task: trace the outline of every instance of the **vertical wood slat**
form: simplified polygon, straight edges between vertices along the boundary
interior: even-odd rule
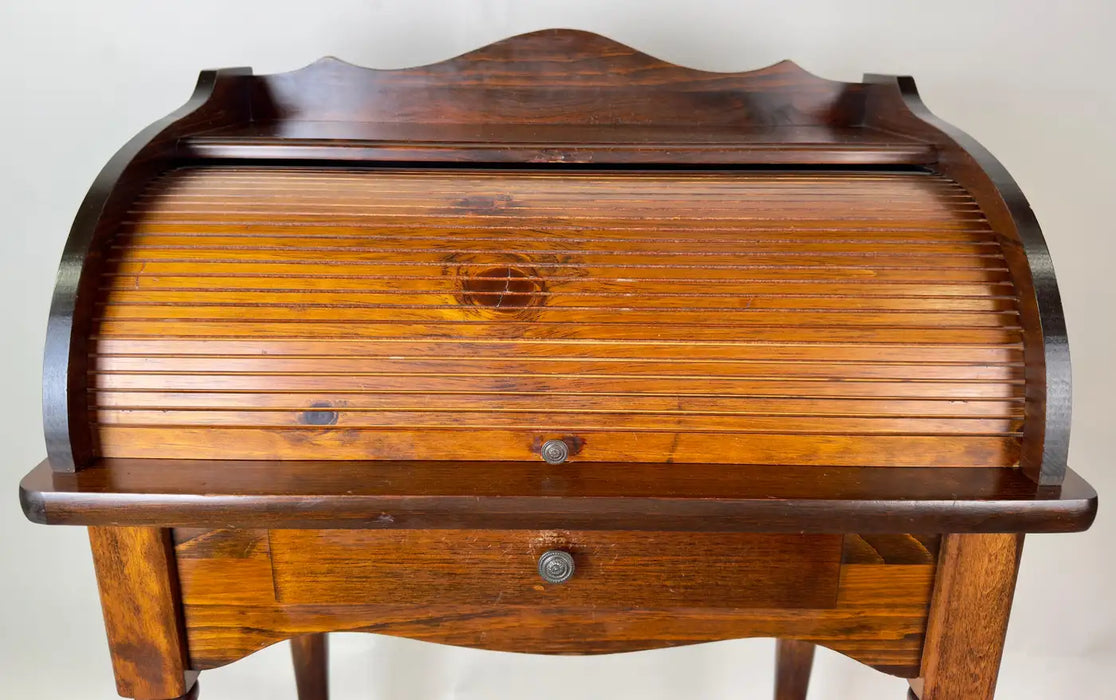
[[[1023,543],[1023,534],[952,534],[943,537],[936,584],[932,600],[923,655],[921,684],[913,683],[912,688],[921,687],[921,700],[993,700]]]
[[[89,529],[96,573],[118,692],[122,696],[139,700],[164,700],[185,695],[196,681],[196,673],[188,670],[187,651],[180,611],[180,598],[170,530],[150,527],[95,527]]]

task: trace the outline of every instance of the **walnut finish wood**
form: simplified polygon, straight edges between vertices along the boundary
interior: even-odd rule
[[[938,152],[926,142],[863,126],[775,125],[732,127],[695,131],[683,125],[457,124],[414,124],[292,120],[284,120],[229,127],[186,138],[179,146],[184,155],[213,160],[244,160],[266,161],[298,159],[341,162],[526,163],[627,165],[664,163],[669,162],[697,165],[794,165],[806,162],[829,165],[908,166],[933,164]],[[769,69],[787,73],[798,70],[790,64]]]
[[[328,673],[328,636],[324,634],[312,634],[291,638],[291,649],[298,696],[298,700],[329,700]]]
[[[122,696],[139,700],[165,700],[185,695],[196,679],[196,673],[188,669],[187,652],[179,610],[179,590],[169,529],[98,527],[89,529],[95,567],[118,692]]]
[[[776,675],[774,695],[775,700],[806,700],[809,683],[816,647],[812,644],[796,640],[780,638],[776,643]]]
[[[576,463],[549,465],[542,462],[276,462],[173,460],[106,460],[75,474],[53,473],[45,462],[21,483],[21,501],[28,518],[46,524],[203,526],[208,527],[343,528],[606,529],[773,532],[1066,532],[1087,529],[1096,515],[1097,494],[1071,470],[1062,487],[1038,487],[1016,469],[957,468],[953,469],[832,468],[699,465]]]
[[[1064,321],[1048,251],[1028,203],[1003,167],[972,139],[929,114],[908,78],[868,76],[863,84],[822,80],[787,62],[740,74],[683,69],[586,32],[546,29],[423,68],[375,72],[328,58],[291,73],[253,77],[247,69],[204,72],[189,104],[134,138],[102,171],[78,213],[62,260],[48,328],[43,390],[48,459],[20,483],[23,511],[35,522],[93,525],[91,539],[120,692],[147,700],[197,696],[196,674],[290,638],[302,697],[325,697],[325,632],[367,631],[480,648],[543,653],[609,653],[751,636],[779,637],[779,694],[802,699],[814,644],[912,681],[924,700],[992,697],[1024,532],[1082,531],[1096,516],[1096,493],[1067,467],[1070,371]],[[546,586],[532,567],[544,548],[570,548],[580,570],[566,584]],[[549,466],[539,455],[546,440],[563,440],[571,461]]]
[[[951,700],[958,698],[977,700],[993,700],[1023,543],[1023,535],[970,535],[950,534],[943,539],[921,671],[921,700]]]
[[[366,596],[351,596],[348,602],[311,605],[280,602],[273,581],[271,538],[266,530],[220,530],[176,529],[176,550],[193,665],[201,670],[226,664],[267,645],[301,634],[335,631],[366,631],[488,649],[555,654],[613,653],[749,636],[792,636],[829,647],[892,674],[907,677],[916,676],[936,559],[925,549],[918,560],[877,550],[858,536],[846,537],[836,599],[828,608],[747,608],[726,601],[701,607],[673,605],[664,594],[655,607],[616,606],[561,598],[562,588],[575,582],[553,586],[546,602],[524,604],[487,597],[489,604],[391,601],[376,604]],[[420,556],[397,549],[396,560],[416,564],[410,571],[421,571],[419,563],[440,552],[468,547],[484,534],[449,530],[415,535],[437,539],[441,546]],[[480,577],[455,579],[454,591],[489,591],[489,584]],[[534,535],[550,542],[571,533],[551,532]],[[642,580],[636,577],[624,586],[637,595]],[[339,536],[335,531],[304,531],[318,537]],[[354,551],[351,566],[361,567],[361,557]],[[709,540],[721,535],[693,535]]]
[[[857,124],[864,85],[826,80],[807,73],[788,60],[760,70],[737,73],[706,72],[668,63],[598,35],[574,30],[549,29],[512,37],[453,59],[403,70],[371,70],[328,57],[297,71],[258,77],[252,106],[258,121],[278,120],[291,121],[319,120],[375,123],[418,124],[639,126],[668,125],[692,132],[696,116],[707,128],[767,125]]]
[[[1026,198],[1004,166],[975,139],[932,114],[919,97],[913,78],[903,76],[866,75],[864,80],[875,87],[867,103],[866,123],[933,142],[940,152],[936,170],[958,182],[975,198],[1001,242],[1006,259],[1019,295],[1020,322],[1024,331],[1027,410],[1022,468],[1039,484],[1059,483],[1067,467],[1071,410],[1071,369],[1065,321],[1051,257],[1040,227]]]
[[[299,71],[272,76],[231,75],[191,119],[174,121],[175,128],[158,138],[156,173],[169,167],[169,158],[193,159],[192,138],[250,142],[264,138],[268,159],[278,156],[284,144],[289,158],[346,159],[337,149],[415,144],[412,157],[397,149],[391,159],[421,161],[429,143],[437,142],[438,160],[491,163],[503,160],[561,163],[582,158],[559,147],[540,150],[515,131],[527,122],[539,130],[542,145],[589,144],[588,131],[599,130],[598,146],[637,143],[649,163],[692,163],[694,156],[679,148],[680,134],[698,134],[705,153],[728,153],[717,162],[741,165],[753,162],[815,166],[836,163],[832,145],[849,151],[847,163],[895,164],[885,152],[907,149],[906,164],[927,164],[959,182],[979,205],[997,242],[1004,245],[1008,280],[1021,286],[1020,329],[1032,332],[1025,344],[1023,415],[1023,439],[1017,451],[988,441],[983,448],[1008,460],[1018,459],[1036,480],[1055,484],[1063,467],[1068,418],[1068,360],[1049,260],[1025,200],[998,163],[958,132],[933,119],[917,99],[910,81],[871,77],[866,83],[838,83],[811,76],[788,62],[750,73],[706,73],[670,65],[600,37],[578,32],[549,30],[513,38],[447,62],[403,71],[369,71],[329,59]],[[87,385],[85,352],[66,339],[67,355],[47,362],[47,425],[57,469],[88,463],[100,445],[85,431],[80,386]],[[108,234],[148,173],[130,165],[136,177],[114,189],[112,214],[91,218],[99,232],[96,245],[86,223],[76,227],[70,247],[79,252],[60,279],[93,279],[104,266],[79,264],[78,259],[101,260]],[[285,449],[286,437],[313,442],[313,433],[270,433],[251,448],[258,453]],[[482,156],[474,145],[491,142],[497,126],[510,137]],[[751,329],[756,342],[803,340],[758,329]],[[121,427],[109,451],[145,434]],[[928,333],[907,327],[904,342],[922,344]],[[74,319],[67,313],[56,314],[68,334]],[[1032,304],[1034,287],[1053,304]],[[827,334],[830,341],[857,337],[836,330]],[[78,325],[90,323],[89,313],[77,314]],[[702,129],[694,128],[693,114],[702,115]],[[177,156],[166,149],[172,141],[180,146]],[[69,455],[75,444],[81,458],[74,462]],[[227,441],[234,436],[226,431],[213,436]],[[205,74],[201,85],[212,83],[216,76]],[[129,158],[118,157],[115,174]],[[616,98],[601,101],[602,89]],[[346,90],[321,88],[346,83]],[[875,447],[890,454],[887,441]],[[83,416],[70,428],[70,416]],[[59,297],[70,293],[64,282]],[[880,282],[892,275],[880,270]],[[267,333],[282,332],[274,323]]]
[[[183,107],[143,130],[113,156],[98,175],[78,211],[63,252],[51,305],[44,354],[43,401],[45,439],[50,462],[58,471],[72,471],[86,466],[97,452],[96,441],[89,428],[86,373],[98,277],[105,268],[107,244],[124,218],[132,200],[162,171],[171,167],[178,138],[187,132],[223,126],[248,119],[248,85],[251,69],[235,68],[202,72],[193,94]]]

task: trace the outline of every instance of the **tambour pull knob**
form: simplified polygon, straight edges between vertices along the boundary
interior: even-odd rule
[[[538,570],[541,577],[547,582],[553,584],[563,583],[573,576],[575,569],[574,558],[567,552],[559,550],[550,550],[541,555],[538,564]]]
[[[569,458],[569,447],[564,440],[553,439],[545,442],[542,446],[541,451],[541,455],[546,462],[553,465],[563,464]]]

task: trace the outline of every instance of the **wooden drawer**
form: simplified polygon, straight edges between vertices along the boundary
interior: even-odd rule
[[[648,533],[645,540],[635,533],[447,530],[376,531],[325,530],[296,532],[259,529],[181,529],[174,530],[175,552],[192,665],[198,669],[215,668],[281,640],[313,632],[361,631],[477,648],[549,654],[614,653],[734,638],[783,636],[815,642],[900,677],[917,677],[937,554],[937,539],[904,535],[845,535],[835,602],[828,587],[834,582],[831,536],[811,536]],[[580,568],[568,583],[547,587],[535,572],[534,553],[564,542],[573,551]],[[635,556],[646,567],[628,566],[602,584],[604,574]],[[473,552],[472,561],[488,561],[486,571],[469,570],[460,552]],[[530,556],[504,554],[540,539]],[[759,584],[752,571],[766,566],[769,584]],[[610,555],[605,545],[613,543],[628,556]],[[800,543],[796,562],[789,541]],[[783,600],[771,600],[773,590],[783,592]],[[761,550],[773,557],[760,564]]]
[[[839,582],[842,538],[838,535],[600,531],[572,532],[501,530],[455,531],[447,530],[272,530],[269,537],[274,582],[278,603],[299,605],[364,604],[558,605],[635,608],[705,607],[726,608],[825,608],[834,606]],[[545,583],[537,569],[539,557],[550,549],[571,553],[576,567],[573,576],[562,584]]]

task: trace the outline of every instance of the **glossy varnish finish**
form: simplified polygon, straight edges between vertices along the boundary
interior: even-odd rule
[[[1063,486],[1039,489],[1017,469],[782,466],[776,469],[760,465],[591,463],[491,462],[254,461],[110,459],[75,473],[56,473],[45,462],[23,479],[20,496],[26,513],[33,521],[50,524],[187,526],[191,527],[561,529],[708,532],[806,532],[820,534],[850,531],[884,533],[913,529],[924,532],[1071,532],[1087,528],[1096,516],[1097,494],[1082,478],[1070,471]]]
[[[180,613],[178,584],[170,530],[154,528],[90,528],[90,539],[107,634],[112,657],[118,692],[123,696],[140,700],[176,698],[187,693],[198,675],[190,669]]]
[[[250,69],[238,68],[202,72],[192,97],[180,109],[142,130],[103,167],[78,211],[63,252],[52,299],[44,352],[43,391],[44,430],[48,455],[55,470],[73,471],[87,465],[96,455],[94,437],[88,429],[87,364],[98,278],[110,242],[133,199],[148,186],[149,180],[171,167],[178,138],[191,131],[211,129],[242,121],[248,114],[247,86]]]
[[[686,556],[683,550],[664,551],[665,559],[647,558],[642,571],[620,557],[612,564],[631,568],[625,584],[609,584],[613,590],[629,590],[639,606],[605,596],[599,602],[565,586],[592,586],[602,571],[592,565],[565,584],[548,586],[535,574],[533,559],[507,556],[504,577],[508,600],[494,594],[490,575],[455,575],[450,600],[419,604],[398,596],[399,586],[387,580],[345,600],[285,601],[274,583],[277,572],[282,582],[285,554],[275,550],[276,531],[176,529],[176,550],[192,662],[200,669],[220,666],[266,645],[296,635],[329,630],[372,631],[467,646],[536,653],[608,653],[746,636],[794,636],[828,646],[895,675],[915,677],[929,603],[937,549],[936,538],[846,536],[835,597],[804,607],[792,598],[747,601],[744,589],[721,601],[711,597],[681,605],[665,592],[649,596],[638,589],[661,585],[669,557]],[[577,557],[577,533],[554,531],[486,535],[467,531],[421,531],[409,536],[412,543],[425,539],[438,544],[406,558],[410,562],[440,559],[500,540],[514,550],[572,542]],[[345,534],[353,531],[306,530],[302,536],[347,543],[371,536],[385,546],[407,540],[387,533]],[[731,579],[733,571],[712,572],[722,562],[712,559],[698,565],[697,578],[705,586],[715,578]],[[698,552],[725,541],[720,534],[690,535]],[[326,564],[336,556],[336,549],[304,549],[299,555]],[[442,566],[414,568],[420,587]],[[316,590],[333,596],[339,588],[323,584]],[[816,569],[817,555],[810,555],[816,573],[827,577],[827,568]]]
[[[326,696],[326,632],[368,631],[481,648],[544,653],[608,653],[759,635],[780,638],[777,694],[802,700],[815,644],[910,680],[924,700],[992,698],[1024,533],[1085,530],[1096,516],[1096,493],[1067,467],[1070,375],[1064,321],[1049,255],[1027,201],[1001,165],[970,138],[926,111],[908,77],[868,76],[862,84],[822,80],[789,62],[729,75],[678,67],[585,32],[548,30],[506,40],[448,61],[407,70],[371,71],[328,58],[291,73],[255,77],[245,68],[204,73],[188,105],[138,135],[103,169],[78,213],[60,267],[47,338],[43,401],[48,459],[21,482],[22,508],[34,522],[88,525],[119,691],[142,700],[197,697],[196,673],[291,638],[301,700]],[[562,585],[543,584],[535,564],[551,549],[569,552],[578,570]],[[564,441],[571,462],[547,465],[539,451],[548,440]]]
[[[269,541],[276,598],[280,603],[297,605],[342,604],[355,601],[418,605],[436,598],[440,604],[624,608],[685,607],[774,608],[832,608],[837,594],[842,537],[833,535],[600,531],[442,530],[270,530]],[[571,579],[555,586],[544,583],[536,570],[539,557],[549,549],[571,553],[577,570]],[[401,579],[397,565],[399,559],[424,563]]]
[[[1015,293],[997,242],[969,195],[948,180],[918,173],[602,173],[209,168],[176,171],[155,184],[136,204],[112,246],[112,271],[102,277],[91,394],[98,441],[105,456],[270,459],[536,459],[542,441],[563,438],[575,460],[901,466],[1012,466],[1018,459],[1023,410],[1021,351]]]
[[[299,700],[328,700],[329,695],[328,668],[328,640],[326,634],[312,634],[296,637],[291,640],[292,657]]]
[[[921,700],[950,700],[957,698],[993,700],[1023,544],[1023,536],[1014,534],[956,535],[946,536],[941,544],[939,567],[929,622],[930,634],[923,655],[921,674],[917,684]]]

